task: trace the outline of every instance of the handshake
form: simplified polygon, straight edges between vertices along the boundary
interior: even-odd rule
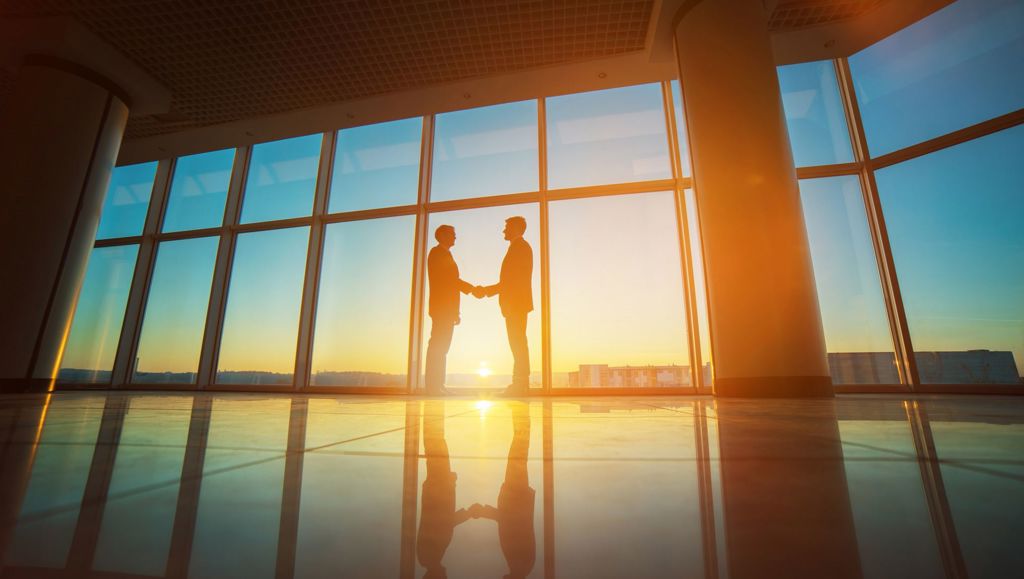
[[[487,288],[483,286],[476,285],[469,291],[473,296],[479,299],[486,297],[494,294],[489,294]]]
[[[493,511],[495,507],[487,507],[478,503],[475,503],[466,509],[467,513],[471,518],[476,519],[487,516],[489,510]]]

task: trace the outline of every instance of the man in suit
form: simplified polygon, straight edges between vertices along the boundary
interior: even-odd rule
[[[432,321],[431,332],[427,348],[425,378],[427,395],[443,395],[448,393],[444,386],[446,375],[446,358],[453,336],[454,328],[460,321],[460,293],[468,293],[474,290],[474,286],[460,279],[459,269],[450,251],[456,240],[455,228],[449,225],[441,225],[435,231],[435,238],[438,244],[429,251],[427,262],[429,293],[428,312]]]
[[[533,310],[532,291],[533,254],[531,247],[523,238],[526,228],[526,221],[521,215],[506,219],[503,237],[509,241],[509,247],[502,263],[499,280],[497,284],[473,290],[474,295],[478,297],[498,295],[502,314],[505,318],[508,338],[514,362],[512,383],[502,394],[508,396],[522,396],[528,393],[530,372],[528,343],[526,334],[528,313]]]

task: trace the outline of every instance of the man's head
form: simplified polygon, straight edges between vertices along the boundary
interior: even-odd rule
[[[455,243],[456,235],[454,227],[450,225],[440,225],[435,231],[435,238],[440,246],[450,249]]]
[[[526,219],[520,216],[513,216],[505,220],[505,227],[503,231],[505,239],[510,241],[521,238],[525,232],[526,228]]]

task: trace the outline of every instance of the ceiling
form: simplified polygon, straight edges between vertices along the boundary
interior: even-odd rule
[[[131,118],[125,136],[129,140],[467,79],[515,72],[644,51],[658,4],[655,0],[266,0],[90,0],[6,0],[0,8],[0,18],[71,15],[167,87],[171,94],[171,112],[155,115],[136,115]],[[888,0],[778,0],[769,15],[772,31],[811,27],[857,17]],[[0,70],[0,100],[13,84],[13,72]]]

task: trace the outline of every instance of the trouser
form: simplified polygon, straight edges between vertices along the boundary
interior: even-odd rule
[[[446,357],[452,341],[455,323],[455,319],[432,319],[431,333],[428,343],[426,356],[425,385],[427,392],[438,392],[444,386],[446,377]]]
[[[530,368],[528,343],[526,334],[528,313],[511,313],[505,316],[508,339],[513,358],[513,373],[512,386],[525,389],[529,387]]]

